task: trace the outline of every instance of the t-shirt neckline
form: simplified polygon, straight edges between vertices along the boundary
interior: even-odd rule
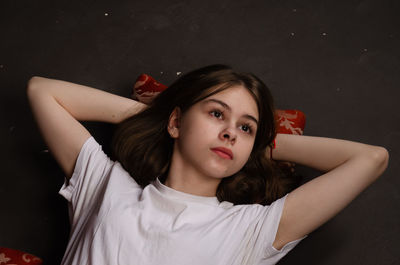
[[[195,195],[179,191],[171,188],[165,185],[160,181],[158,177],[157,177],[153,184],[158,191],[165,196],[173,198],[184,201],[190,201],[194,202],[210,204],[215,205],[219,205],[220,203],[217,197],[216,196],[212,197],[203,196]]]

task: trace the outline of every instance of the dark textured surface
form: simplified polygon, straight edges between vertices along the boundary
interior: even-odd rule
[[[270,86],[279,108],[300,109],[307,115],[306,134],[347,139],[386,147],[390,153],[390,165],[384,175],[338,215],[304,240],[278,264],[375,264],[389,265],[400,264],[400,208],[399,179],[400,115],[398,109],[400,77],[400,61],[399,2],[373,0],[331,1],[151,1],[8,1],[0,1],[0,75],[1,155],[3,171],[0,184],[0,245],[27,251],[42,257],[47,264],[59,264],[68,239],[68,220],[66,203],[58,193],[63,181],[62,171],[48,152],[31,114],[25,92],[26,84],[30,77],[36,75],[66,80],[91,86],[128,97],[134,80],[141,73],[148,73],[167,85],[176,79],[177,73],[213,63],[226,63],[242,70],[254,72]],[[112,129],[110,125],[86,122],[86,126],[107,151]],[[313,177],[316,172],[303,169]]]

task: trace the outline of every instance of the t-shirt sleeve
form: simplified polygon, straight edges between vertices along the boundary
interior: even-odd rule
[[[69,203],[69,211],[71,226],[74,226],[78,220],[83,218],[88,215],[91,210],[99,203],[99,199],[104,191],[110,171],[114,163],[103,151],[101,146],[92,136],[86,140],[81,149],[76,162],[73,174],[69,180],[65,179],[65,181],[59,192]]]
[[[287,193],[285,196],[277,200],[270,205],[264,207],[261,218],[261,224],[260,237],[263,241],[264,246],[263,249],[263,256],[262,260],[264,261],[277,262],[291,250],[303,239],[308,235],[293,241],[289,242],[285,245],[278,251],[273,245],[277,232],[282,213],[284,206],[285,201],[288,195]]]

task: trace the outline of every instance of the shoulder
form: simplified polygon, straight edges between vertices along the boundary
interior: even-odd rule
[[[226,209],[230,211],[235,212],[240,215],[244,216],[247,218],[253,219],[259,222],[268,223],[279,221],[284,207],[284,204],[288,194],[284,196],[268,205],[254,204],[238,205],[234,205],[229,202],[221,202],[221,204],[226,203]]]

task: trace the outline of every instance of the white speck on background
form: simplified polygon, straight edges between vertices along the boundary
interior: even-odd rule
[[[365,48],[364,47],[363,51],[366,52],[369,50]]]
[[[293,12],[297,12],[297,9],[292,9]]]
[[[291,32],[290,35],[293,36],[296,34],[293,32]]]
[[[103,14],[106,16],[108,16],[108,13]]]
[[[163,72],[160,72],[160,74],[163,74]]]
[[[179,75],[182,73],[180,72],[175,73],[178,75]]]
[[[48,153],[50,151],[47,149],[45,149],[41,152],[44,153]]]
[[[328,34],[325,32],[323,32],[322,35],[325,36]]]

